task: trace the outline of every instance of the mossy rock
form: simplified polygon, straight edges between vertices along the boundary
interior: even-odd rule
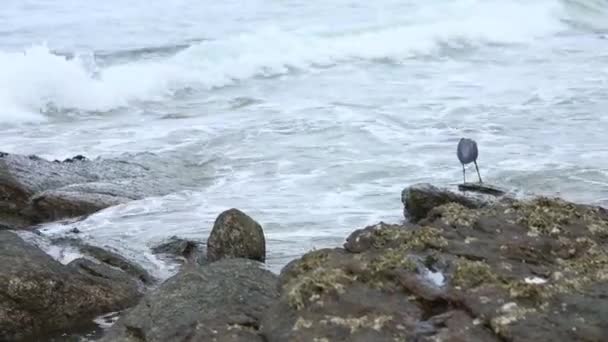
[[[309,255],[305,255],[299,263],[292,265],[289,271],[282,274],[280,282],[282,286],[281,292],[286,296],[289,304],[296,309],[301,309],[314,302],[319,303],[323,302],[325,296],[333,296],[342,294],[350,286],[356,283],[371,287],[382,289],[393,288],[395,284],[392,275],[397,271],[416,272],[417,264],[408,254],[406,250],[387,249],[380,252],[375,251],[356,256],[337,252],[326,254],[326,251],[316,251]]]
[[[265,238],[263,230],[260,224],[241,211],[234,208],[223,212],[217,217],[207,243],[207,259],[211,262],[219,260],[223,258],[244,258],[264,262],[266,257],[266,253]]]
[[[608,324],[598,317],[608,312],[603,307],[608,305],[608,246],[605,232],[607,217],[605,209],[571,203],[561,200],[540,197],[524,201],[508,200],[473,208],[453,201],[434,206],[425,218],[414,224],[405,225],[381,223],[357,230],[348,237],[343,249],[322,250],[309,253],[285,269],[284,274],[289,276],[283,287],[282,307],[274,312],[271,333],[269,341],[294,340],[372,340],[380,338],[371,327],[375,317],[392,316],[391,320],[384,320],[381,331],[386,339],[416,340],[543,341],[570,340],[601,341],[601,337],[608,336]],[[425,282],[429,269],[441,271],[446,278],[439,286]],[[386,308],[399,301],[401,307],[413,307],[418,314],[395,315],[395,310]],[[402,335],[395,322],[407,322],[400,326],[411,333]],[[352,312],[373,314],[352,316]],[[451,314],[459,320],[450,320]],[[463,337],[456,334],[467,331]],[[421,326],[428,330],[420,333]]]
[[[339,294],[344,293],[346,286],[354,281],[354,276],[348,274],[343,270],[339,268],[332,268],[320,267],[307,272],[290,282],[286,295],[289,304],[296,309],[301,309],[312,302],[320,302],[323,296],[330,294]]]
[[[518,216],[518,223],[528,227],[531,232],[548,235],[549,234],[571,233],[580,236],[581,232],[573,231],[578,228],[585,228],[594,235],[601,237],[608,237],[608,215],[605,210],[599,207],[585,206],[569,202],[556,198],[539,197],[531,201],[521,202],[517,202],[513,206]]]
[[[451,284],[455,287],[463,289],[470,289],[486,283],[497,283],[500,279],[487,263],[480,261],[472,261],[464,259],[460,259],[455,264],[455,269],[452,275]]]
[[[420,251],[428,249],[441,249],[447,246],[447,241],[442,235],[441,230],[431,226],[426,226],[422,227],[416,226],[391,225],[383,223],[380,223],[354,232],[348,237],[345,246],[346,250],[357,253],[372,249],[396,248],[415,251]]]

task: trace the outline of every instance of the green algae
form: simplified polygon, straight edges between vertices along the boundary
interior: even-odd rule
[[[423,250],[427,248],[440,249],[447,246],[447,240],[441,236],[441,230],[437,229],[437,228],[425,226],[418,229],[408,229],[401,227],[388,227],[381,229],[374,230],[372,236],[373,246],[379,249],[388,246],[398,246],[401,248],[408,250]]]
[[[441,222],[449,226],[457,227],[458,226],[469,226],[473,225],[480,215],[478,210],[470,209],[460,204],[456,203],[448,203],[433,209],[432,215],[438,216],[441,218]]]
[[[290,283],[289,289],[287,293],[287,298],[289,305],[297,309],[302,309],[312,302],[319,302],[324,294],[331,293],[340,294],[344,292],[346,285],[354,281],[354,277],[348,274],[343,270],[339,268],[332,268],[320,267],[300,275]]]
[[[465,288],[473,288],[485,283],[497,283],[499,279],[498,275],[494,272],[488,264],[482,261],[473,261],[465,259],[461,259],[456,262],[456,266],[452,276],[452,285],[456,287]]]
[[[517,216],[516,221],[517,223],[526,227],[533,233],[555,236],[563,232],[567,226],[578,225],[585,228],[594,235],[603,236],[608,236],[608,218],[600,212],[600,207],[578,205],[558,198],[538,197],[532,200],[516,202],[512,204],[512,208]]]

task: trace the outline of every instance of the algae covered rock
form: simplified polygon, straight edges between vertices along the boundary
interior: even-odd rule
[[[382,223],[357,230],[347,238],[343,248],[323,249],[310,252],[287,265],[281,273],[279,284],[280,300],[268,312],[263,322],[263,330],[268,341],[409,341],[461,340],[466,341],[553,341],[559,340],[602,341],[608,336],[607,308],[608,274],[608,212],[603,208],[576,204],[553,198],[537,197],[526,200],[500,200],[478,205],[451,200],[425,209],[424,217],[418,224],[394,225]]]
[[[502,202],[476,209],[467,208],[459,204],[451,203],[434,208],[424,222],[441,229],[448,243],[443,252],[445,257],[454,257],[448,270],[451,301],[459,302],[485,324],[489,326],[497,336],[504,340],[515,341],[536,340],[540,341],[571,340],[600,341],[600,336],[608,336],[608,327],[605,322],[596,318],[603,314],[608,301],[597,292],[606,281],[608,269],[608,252],[604,233],[608,227],[608,215],[603,208],[572,203],[556,198],[536,197],[528,200]],[[570,321],[574,316],[578,317],[576,321]]]
[[[264,262],[266,257],[266,250],[264,233],[260,224],[238,209],[230,209],[220,214],[215,221],[213,228],[207,241],[207,257],[209,261],[215,261],[224,258],[246,258],[259,261]]]
[[[575,340],[600,341],[599,336],[608,336],[608,327],[605,322],[595,318],[604,313],[608,300],[600,296],[597,290],[608,278],[608,252],[604,233],[608,225],[608,216],[603,208],[570,203],[556,198],[537,197],[526,201],[514,201],[474,210],[451,204],[436,208],[431,216],[435,225],[445,230],[449,242],[445,251],[460,258],[454,262],[451,278],[455,299],[463,302],[471,312],[483,318],[500,338],[516,341],[537,340]],[[577,315],[577,321],[567,321]]]
[[[285,267],[280,276],[280,300],[268,312],[263,322],[263,330],[268,341],[398,341],[420,340],[436,335],[458,337],[464,340],[474,340],[492,335],[488,329],[473,324],[473,317],[462,311],[450,309],[442,280],[433,277],[441,263],[437,256],[447,246],[447,242],[436,228],[392,225],[381,223],[354,232],[347,240],[344,249],[322,249],[308,253]],[[444,331],[448,320],[450,325],[471,327],[465,331]],[[498,339],[485,339],[492,342]]]
[[[167,342],[178,341],[264,341],[259,332],[260,320],[263,313],[276,300],[276,275],[262,268],[263,264],[247,259],[232,258],[221,260],[202,267],[193,264],[185,266],[179,273],[170,278],[157,289],[146,295],[140,303],[121,317],[115,325],[107,332],[102,341],[112,342],[129,341]]]

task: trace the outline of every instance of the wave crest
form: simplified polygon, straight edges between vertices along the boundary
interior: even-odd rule
[[[401,60],[422,55],[445,53],[447,47],[472,49],[489,44],[532,44],[536,39],[553,35],[569,28],[563,20],[574,20],[578,17],[585,18],[584,11],[606,11],[605,2],[596,0],[541,0],[531,3],[526,1],[462,0],[441,4],[433,2],[418,8],[407,24],[378,29],[368,28],[354,32],[288,32],[274,27],[212,41],[203,41],[186,46],[178,45],[173,54],[153,59],[138,58],[138,54],[134,54],[132,59],[117,58],[118,62],[106,66],[108,57],[102,65],[95,64],[94,59],[81,56],[70,58],[53,54],[45,45],[35,46],[22,53],[0,53],[0,87],[4,90],[0,95],[0,105],[4,110],[0,117],[0,121],[18,121],[44,118],[39,115],[50,107],[83,111],[107,111],[129,105],[134,101],[152,101],[161,100],[182,89],[210,89],[230,85],[250,78],[286,74],[294,69],[305,70],[355,61]]]

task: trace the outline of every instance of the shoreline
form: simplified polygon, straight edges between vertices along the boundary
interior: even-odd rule
[[[311,250],[287,263],[279,272],[272,272],[265,266],[267,246],[262,226],[240,210],[232,209],[219,213],[209,238],[204,242],[173,237],[153,248],[153,252],[175,262],[178,268],[167,280],[154,278],[140,266],[112,251],[85,243],[77,236],[50,241],[51,246],[69,246],[74,254],[59,262],[30,242],[24,242],[10,230],[0,230],[0,256],[7,265],[16,265],[0,271],[0,279],[11,285],[0,290],[9,299],[7,312],[0,311],[0,326],[8,327],[1,339],[20,341],[57,336],[53,341],[66,341],[77,336],[103,341],[166,341],[195,336],[195,340],[242,341],[288,341],[405,340],[416,338],[425,341],[456,338],[483,341],[524,341],[533,336],[541,341],[568,338],[593,340],[608,331],[598,302],[606,301],[602,294],[608,290],[608,212],[605,208],[540,196],[516,198],[510,193],[480,193],[478,185],[469,184],[467,189],[446,189],[427,184],[415,184],[406,187],[401,194],[404,221],[392,224],[382,222],[356,229],[345,237],[343,245]],[[89,189],[100,190],[99,186],[64,185],[81,192],[61,197],[60,208],[72,208],[90,197]],[[11,213],[4,201],[3,216],[24,217],[26,213],[39,220],[40,214],[32,213],[31,201],[21,200],[21,211]],[[50,304],[33,311],[28,308],[45,302],[62,304]],[[42,211],[67,214],[44,205]],[[554,305],[566,305],[566,309],[555,314]],[[0,183],[5,193],[16,188]],[[572,315],[585,317],[585,321],[572,321]],[[87,160],[71,161],[68,169]],[[33,202],[41,195],[31,191]],[[16,311],[25,319],[14,320]],[[27,158],[37,166],[40,160]],[[153,317],[153,325],[144,317]]]

